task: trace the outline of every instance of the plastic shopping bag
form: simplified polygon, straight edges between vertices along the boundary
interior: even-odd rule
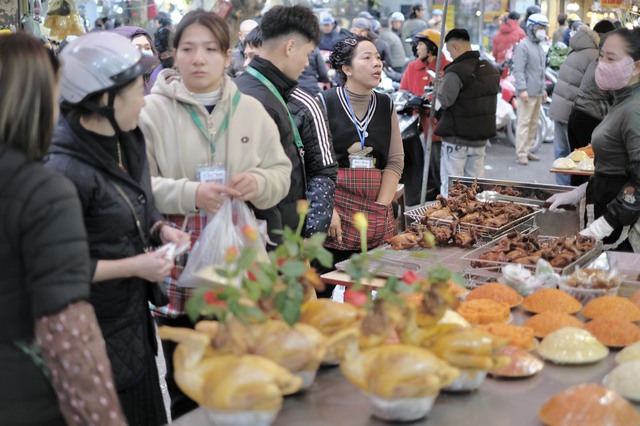
[[[249,246],[256,250],[258,262],[265,262],[269,260],[265,247],[264,238],[250,239],[243,233],[243,228],[249,227],[258,232],[259,226],[258,222],[244,201],[227,198],[214,216],[210,217],[206,226],[190,252],[186,265],[177,283],[178,287],[188,287],[192,288],[202,284],[215,284],[241,286],[241,276],[230,279],[219,275],[215,270],[225,267],[226,263],[224,259],[228,248],[233,247],[240,249]]]

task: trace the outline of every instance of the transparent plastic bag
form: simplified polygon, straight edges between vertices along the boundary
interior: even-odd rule
[[[230,278],[222,277],[215,270],[226,266],[225,256],[229,247],[235,247],[239,250],[247,246],[253,247],[257,254],[257,261],[262,262],[268,261],[268,256],[265,248],[266,244],[265,238],[260,231],[261,227],[246,203],[240,200],[227,198],[214,216],[210,217],[206,226],[190,252],[186,265],[176,284],[180,287],[196,287],[202,284],[215,284],[240,286],[241,277]],[[260,237],[252,239],[247,237],[243,231],[245,227],[253,229]]]

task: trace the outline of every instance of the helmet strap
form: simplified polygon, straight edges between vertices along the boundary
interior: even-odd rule
[[[108,102],[107,106],[100,107],[97,113],[108,119],[116,134],[116,136],[123,132],[122,131],[119,126],[116,119],[115,114],[114,103],[116,94],[116,90],[111,90],[107,92],[108,94]]]

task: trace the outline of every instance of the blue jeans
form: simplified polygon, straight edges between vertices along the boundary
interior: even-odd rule
[[[554,121],[554,159],[568,156],[571,152],[568,137],[568,124]],[[571,176],[564,174],[556,174],[556,183],[559,185],[571,185]]]

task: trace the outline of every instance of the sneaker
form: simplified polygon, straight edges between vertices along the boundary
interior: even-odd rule
[[[522,165],[526,165],[528,164],[528,160],[527,156],[519,156],[517,159],[517,163]]]
[[[539,161],[540,159],[540,157],[534,154],[530,153],[529,152],[528,157],[527,155],[528,160],[535,161]]]

